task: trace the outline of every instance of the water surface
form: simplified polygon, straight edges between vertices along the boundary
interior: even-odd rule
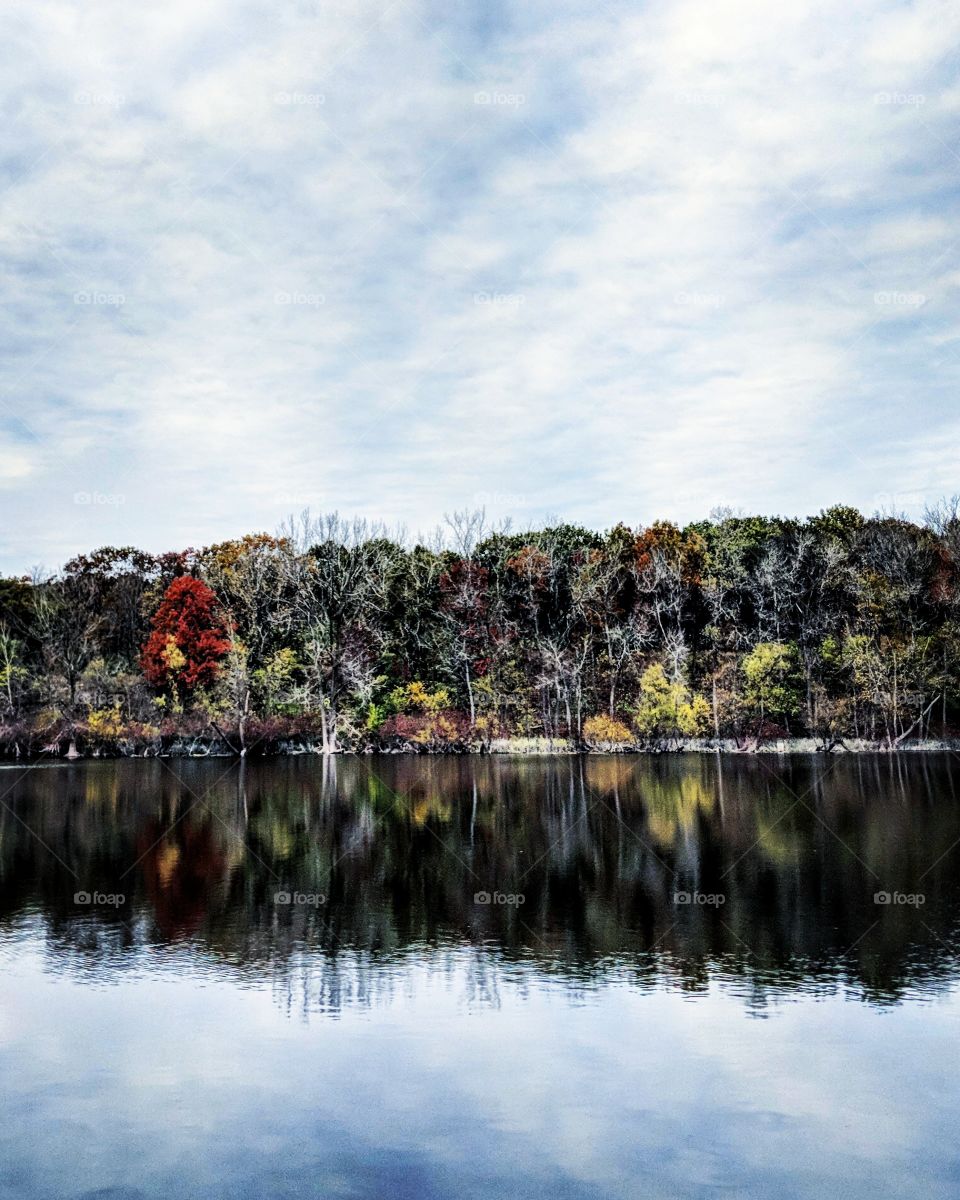
[[[836,758],[338,759],[101,762],[0,770],[0,1197],[636,1197],[954,1197],[960,1194],[958,1051],[960,1047],[960,809],[957,761],[948,755]]]

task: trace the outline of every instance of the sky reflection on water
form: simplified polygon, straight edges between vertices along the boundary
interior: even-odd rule
[[[611,763],[340,762],[334,776],[314,761],[250,764],[240,783],[228,764],[97,763],[32,772],[14,788],[0,822],[0,1197],[621,1196],[951,1197],[960,1194],[957,948],[956,862],[930,866],[960,835],[951,762],[936,760],[873,764],[775,760],[778,778],[755,763],[627,760]],[[118,909],[73,904],[78,882],[127,892]],[[923,907],[874,905],[877,887],[917,890],[928,888]],[[526,894],[523,906],[474,905],[480,886]],[[317,907],[275,904],[280,887],[325,895]],[[679,888],[725,894],[721,906],[675,904]]]

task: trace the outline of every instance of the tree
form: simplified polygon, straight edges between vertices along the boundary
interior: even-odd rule
[[[932,639],[899,640],[884,636],[877,641],[865,635],[856,635],[846,640],[842,660],[852,673],[858,700],[870,711],[871,725],[878,716],[883,724],[887,744],[892,747],[899,744],[921,727],[937,701],[943,684],[938,673],[938,659],[932,652]]]
[[[284,532],[293,552],[286,557],[294,615],[302,643],[300,658],[308,676],[311,697],[319,708],[323,752],[330,755],[338,750],[338,726],[344,702],[352,696],[365,708],[372,698],[378,657],[384,634],[383,617],[390,591],[391,546],[380,526],[370,526],[365,520],[344,521],[336,512],[313,519],[306,510],[297,521],[291,519]]]
[[[483,512],[454,513],[430,541],[411,547],[374,524],[306,513],[276,535],[257,533],[206,548],[154,555],[129,547],[105,547],[73,559],[58,573],[42,578],[0,579],[0,746],[51,744],[51,738],[124,723],[129,746],[155,717],[155,688],[167,689],[179,714],[187,698],[244,749],[254,728],[270,738],[317,737],[326,752],[374,745],[386,718],[444,723],[432,741],[481,747],[511,734],[589,742],[601,716],[652,737],[738,736],[772,723],[803,728],[831,745],[849,734],[896,746],[940,728],[948,738],[960,719],[960,498],[931,508],[922,525],[896,514],[868,517],[838,505],[805,520],[714,512],[708,520],[681,528],[662,521],[637,530],[621,523],[602,535],[570,524],[515,532],[488,529]],[[448,694],[441,713],[394,710],[397,695],[418,684]]]
[[[214,591],[232,638],[242,642],[247,651],[251,671],[261,670],[270,656],[284,646],[292,615],[292,601],[288,560],[291,550],[289,539],[257,534],[211,546],[197,555],[197,569]]]
[[[636,540],[631,530],[621,524],[611,531],[602,550],[588,551],[580,576],[577,599],[586,621],[592,628],[599,643],[597,647],[597,685],[601,687],[604,674],[607,715],[615,719],[620,686],[633,677],[639,651],[654,640],[652,617],[640,603],[637,573]]]
[[[23,694],[31,673],[23,664],[23,645],[12,633],[4,622],[0,621],[0,702],[4,709],[4,716],[10,718],[18,718]]]
[[[702,736],[709,730],[710,710],[705,699],[699,695],[692,695],[682,683],[670,681],[661,663],[654,663],[642,673],[636,713],[636,725],[643,734],[674,737],[678,734],[688,737]]]
[[[456,559],[440,578],[441,610],[448,627],[454,676],[463,680],[467,696],[471,726],[476,722],[476,706],[474,692],[474,680],[477,674],[483,674],[485,654],[489,639],[488,618],[489,602],[488,593],[489,573],[487,569],[467,559]]]
[[[213,591],[202,581],[188,574],[172,579],[151,622],[152,632],[143,649],[141,663],[145,677],[155,687],[169,689],[178,699],[214,682],[223,658],[230,650],[231,644],[226,635]]]
[[[595,651],[595,639],[583,601],[589,592],[589,564],[593,553],[602,549],[599,537],[575,525],[552,526],[524,540],[504,564],[508,577],[507,592],[516,609],[517,635],[528,645],[528,669],[539,692],[544,732],[552,737],[562,723],[568,736],[581,740],[586,675]]]
[[[656,631],[671,680],[678,683],[685,674],[692,641],[694,610],[699,599],[706,542],[700,533],[694,530],[681,531],[670,522],[656,522],[637,537],[636,548],[638,581],[642,604],[649,613],[651,626]]]
[[[137,662],[148,626],[145,601],[148,591],[160,578],[170,556],[159,558],[130,547],[102,547],[94,552],[71,559],[64,567],[64,586],[87,587],[94,599],[102,620],[97,635],[100,656],[112,661],[119,659],[126,668],[133,668]]]
[[[77,690],[83,673],[98,653],[99,641],[104,625],[100,593],[95,581],[87,575],[68,575],[60,579],[55,578],[37,582],[34,587],[34,621],[41,650],[50,692],[52,683],[59,678],[65,684],[68,710],[73,714],[77,701]]]
[[[779,716],[787,720],[798,713],[800,701],[799,678],[796,652],[794,647],[780,643],[760,643],[743,659],[742,670],[745,681],[744,695],[747,704],[759,717],[761,728],[767,716]]]

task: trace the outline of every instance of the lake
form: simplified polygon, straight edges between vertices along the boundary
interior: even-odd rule
[[[758,1197],[931,1198],[960,1196],[960,966],[960,762],[948,754],[834,757],[312,758],[95,762],[0,769],[0,1200],[75,1197],[486,1197]]]

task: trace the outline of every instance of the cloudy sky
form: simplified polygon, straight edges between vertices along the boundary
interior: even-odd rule
[[[0,569],[19,572],[98,545],[135,543],[156,551],[268,528],[306,505],[432,528],[446,510],[478,505],[522,523],[552,514],[594,525],[702,517],[715,505],[804,514],[836,501],[920,513],[925,502],[960,489],[959,329],[960,7],[952,0],[809,2],[783,6],[764,0],[514,0],[270,0],[166,0],[161,4],[32,0],[0,16],[4,140],[0,160],[0,255],[4,319],[0,336]]]

